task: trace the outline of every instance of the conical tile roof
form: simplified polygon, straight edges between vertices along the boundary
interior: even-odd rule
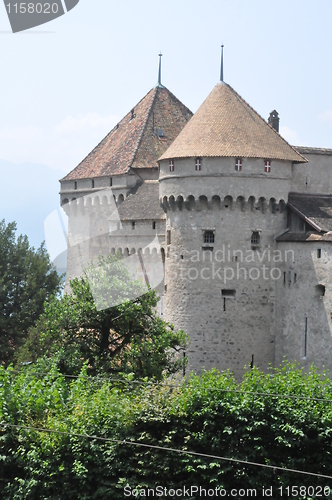
[[[192,112],[185,106],[165,87],[157,85],[130,111],[79,165],[61,180],[71,180],[86,179],[127,173],[130,168],[146,168],[158,166],[158,159],[171,144],[192,116]]]
[[[306,162],[307,160],[292,147],[245,101],[226,83],[220,82],[214,88],[207,98],[166,152],[161,156],[160,160],[187,157],[225,157],[258,158],[284,160],[295,162]]]

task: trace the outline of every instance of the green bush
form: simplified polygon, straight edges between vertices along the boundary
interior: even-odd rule
[[[88,377],[84,368],[77,379],[66,379],[48,361],[40,360],[36,365],[27,367],[20,374],[0,367],[0,423],[40,428],[57,431],[52,433],[6,426],[0,428],[0,484],[3,499],[124,499],[124,486],[132,488],[154,488],[158,485],[171,488],[181,488],[196,485],[208,488],[225,488],[228,492],[233,488],[257,488],[257,498],[262,498],[262,487],[274,486],[273,498],[278,498],[276,487],[298,486],[332,486],[331,480],[219,459],[178,453],[135,445],[129,443],[145,444],[223,457],[332,476],[331,440],[332,426],[332,384],[326,373],[320,374],[313,368],[307,374],[297,366],[286,363],[279,369],[272,369],[265,375],[255,368],[247,373],[239,385],[230,373],[205,372],[200,377],[193,375],[181,386],[168,382],[136,384],[128,375],[121,381]],[[312,498],[300,494],[291,498]],[[115,441],[100,440],[94,436]]]

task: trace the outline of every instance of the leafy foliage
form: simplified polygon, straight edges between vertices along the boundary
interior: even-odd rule
[[[87,271],[84,276],[71,281],[72,292],[59,299],[53,298],[46,306],[37,331],[33,331],[34,338],[29,340],[20,353],[20,361],[34,361],[39,354],[45,353],[56,358],[59,368],[65,373],[78,374],[86,361],[89,373],[114,372],[134,373],[136,377],[154,377],[161,380],[163,374],[170,375],[180,370],[184,361],[182,355],[186,346],[187,336],[181,331],[175,332],[173,327],[160,319],[155,312],[158,298],[154,291],[144,292],[140,283],[132,280],[127,270],[117,257],[110,256],[106,258],[100,258],[98,269],[92,268]],[[110,293],[118,305],[111,307],[107,306]]]
[[[158,485],[175,489],[196,485],[212,489],[256,488],[258,498],[262,498],[262,487],[273,487],[273,498],[278,498],[278,488],[296,485],[313,486],[331,486],[331,481],[310,476],[228,461],[140,447],[129,443],[140,443],[231,458],[332,476],[331,442],[332,438],[332,383],[326,374],[319,374],[313,367],[307,375],[298,366],[286,364],[280,369],[272,369],[266,376],[254,368],[239,385],[230,373],[206,372],[200,377],[193,375],[180,386],[146,383],[141,385],[133,384],[130,377],[112,383],[111,379],[88,377],[85,367],[76,381],[66,382],[54,365],[46,366],[48,362],[40,360],[35,367],[28,367],[17,376],[12,370],[0,369],[0,422],[50,429],[57,432],[51,433],[5,427],[0,428],[0,484],[3,499],[124,499],[124,487],[137,488],[154,488]],[[311,497],[299,494],[291,497],[301,499]],[[97,440],[93,435],[115,441]],[[197,493],[190,498],[201,498]]]
[[[0,362],[7,363],[12,360],[14,351],[25,339],[29,330],[36,322],[44,310],[44,302],[49,300],[52,295],[60,292],[61,278],[51,263],[47,252],[43,244],[36,250],[30,246],[27,237],[22,235],[15,239],[16,223],[6,225],[4,219],[0,223]]]

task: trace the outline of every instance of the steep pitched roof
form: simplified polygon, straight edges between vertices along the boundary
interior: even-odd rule
[[[292,147],[245,101],[227,84],[223,82],[217,84],[195,114],[167,151],[161,156],[160,160],[173,158],[194,157],[227,157],[260,158],[284,160],[295,162],[304,162],[308,161]]]
[[[332,196],[328,195],[315,195],[289,194],[288,206],[293,210],[311,225],[315,229],[319,231],[326,232],[332,231]]]
[[[107,176],[127,173],[130,168],[155,167],[159,157],[169,146],[180,132],[191,117],[193,113],[185,106],[165,87],[157,85],[129,112],[79,165],[61,180],[73,180]]]
[[[146,219],[151,220],[155,219],[158,220],[165,218],[165,214],[160,205],[159,196],[159,182],[157,181],[148,180],[133,190],[131,194],[122,202],[118,209],[119,215],[121,220],[142,220]]]

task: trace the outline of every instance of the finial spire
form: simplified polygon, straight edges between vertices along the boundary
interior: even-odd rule
[[[220,76],[220,81],[222,82],[224,81],[223,76],[223,59],[224,45],[221,45],[221,59]]]
[[[158,85],[162,86],[161,81],[161,64],[162,58],[162,54],[160,51],[159,56],[159,65],[158,80]]]

